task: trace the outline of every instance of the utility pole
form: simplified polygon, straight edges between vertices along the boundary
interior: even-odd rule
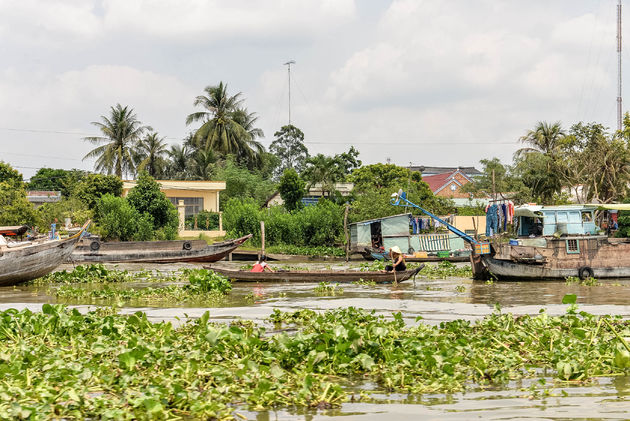
[[[621,31],[622,17],[621,13],[622,11],[622,2],[623,1],[619,0],[617,7],[617,42],[618,64],[618,85],[617,108],[617,119],[618,131],[622,130],[622,73],[622,35]]]
[[[290,126],[291,124],[291,65],[296,63],[295,62],[294,60],[291,60],[283,64],[288,67],[288,87],[289,85],[288,92],[288,98],[289,102],[288,111],[288,122]]]

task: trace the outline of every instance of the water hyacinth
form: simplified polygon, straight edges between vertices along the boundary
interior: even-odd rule
[[[206,418],[229,419],[242,408],[259,409],[291,406],[325,408],[341,405],[351,394],[341,385],[358,375],[376,382],[382,391],[413,393],[463,391],[475,385],[502,384],[514,379],[542,376],[544,371],[556,377],[558,382],[585,382],[597,377],[630,373],[630,349],[625,338],[630,335],[630,322],[618,318],[600,317],[573,311],[559,318],[545,314],[517,317],[507,314],[495,313],[476,323],[458,320],[434,326],[419,323],[408,327],[399,313],[387,318],[352,307],[319,313],[307,309],[287,314],[276,310],[269,320],[275,327],[290,326],[297,330],[271,332],[250,322],[238,322],[228,325],[210,323],[208,313],[175,329],[170,323],[151,323],[141,311],[131,316],[120,316],[101,311],[81,314],[76,310],[45,304],[40,312],[9,310],[0,313],[0,379],[0,418],[82,418],[127,419]]]
[[[202,302],[217,302],[231,291],[232,285],[228,279],[210,270],[204,269],[185,269],[180,276],[189,282],[184,285],[170,285],[162,287],[147,287],[139,289],[131,288],[115,288],[108,284],[118,282],[108,280],[112,278],[118,279],[120,271],[105,271],[105,278],[100,281],[85,281],[105,284],[101,287],[88,289],[71,285],[62,285],[50,292],[58,297],[75,299],[82,298],[92,299],[95,301],[110,300],[118,302],[133,300],[137,302],[142,300],[187,302],[191,301]],[[63,272],[60,279],[67,279],[75,276],[78,268],[68,274]],[[130,276],[125,271],[123,276]],[[79,274],[79,279],[84,279]]]

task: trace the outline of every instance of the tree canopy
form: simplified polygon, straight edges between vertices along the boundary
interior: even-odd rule
[[[269,150],[279,158],[280,164],[277,169],[278,174],[283,174],[286,169],[293,168],[299,173],[302,171],[306,161],[309,157],[309,153],[307,148],[304,143],[304,133],[298,128],[292,125],[285,125],[278,131],[274,133],[275,140],[271,144]]]
[[[201,107],[205,110],[192,113],[186,118],[186,125],[201,121],[201,126],[195,131],[194,138],[195,146],[199,149],[210,150],[225,155],[232,154],[240,161],[251,167],[258,165],[259,161],[259,154],[265,150],[255,139],[262,135],[262,131],[254,127],[256,119],[255,113],[249,113],[242,107],[243,99],[240,92],[230,97],[227,92],[227,84],[221,82],[217,85],[208,86],[204,89],[205,95],[197,96],[192,105]]]
[[[83,159],[96,158],[95,169],[99,171],[117,175],[121,179],[124,174],[133,175],[135,171],[134,154],[135,144],[150,127],[142,125],[131,107],[118,105],[111,107],[109,117],[101,116],[101,121],[91,123],[101,131],[102,136],[85,137],[84,140],[99,146],[88,153]]]
[[[306,193],[305,187],[306,183],[299,176],[295,169],[291,168],[287,168],[281,177],[278,189],[281,197],[287,210],[292,211],[302,207],[302,199]]]

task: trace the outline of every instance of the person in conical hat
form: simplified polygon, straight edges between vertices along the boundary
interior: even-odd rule
[[[391,265],[387,265],[385,268],[386,271],[406,271],[406,265],[404,259],[403,253],[398,246],[394,246],[389,249],[390,258],[393,264]]]

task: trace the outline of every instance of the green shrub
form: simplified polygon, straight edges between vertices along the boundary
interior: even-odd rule
[[[82,225],[89,219],[93,218],[93,211],[89,210],[86,204],[77,198],[65,198],[60,201],[53,203],[45,203],[36,209],[37,217],[37,224],[41,229],[45,229],[51,225],[56,219],[58,223],[63,224],[66,217],[72,218],[71,219],[74,224]]]
[[[290,212],[281,207],[273,207],[269,209],[260,210],[254,201],[250,199],[241,200],[231,199],[226,205],[223,217],[228,236],[239,237],[250,233],[254,235],[253,240],[254,244],[260,245],[260,220],[265,221],[266,243],[272,245],[287,244],[297,246],[332,246],[342,238],[343,232],[343,208],[327,200],[320,200],[316,206],[308,206],[298,211]]]
[[[178,215],[175,207],[160,189],[160,185],[145,171],[142,171],[139,176],[136,186],[130,190],[127,199],[130,205],[132,206],[141,214],[145,213],[151,215],[153,223],[154,229],[158,229],[167,226],[178,226]]]
[[[117,197],[110,194],[104,194],[97,202],[97,219],[102,237],[107,240],[114,239],[125,241],[132,240],[138,228],[138,222],[140,215],[136,209],[130,205],[126,199],[122,197]]]
[[[253,199],[249,198],[241,200],[233,198],[226,203],[223,217],[227,235],[231,237],[239,237],[252,233],[254,236],[254,242],[260,244],[260,223],[261,217],[259,207]]]

